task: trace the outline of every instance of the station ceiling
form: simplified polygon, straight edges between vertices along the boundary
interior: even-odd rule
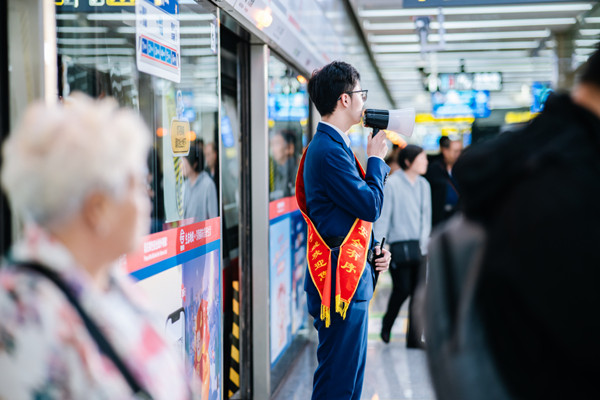
[[[488,72],[500,72],[502,76],[502,90],[490,93],[490,105],[494,108],[527,107],[530,102],[530,87],[534,81],[551,82],[555,88],[558,83],[558,54],[570,54],[565,68],[574,69],[588,58],[600,38],[600,4],[596,1],[551,1],[544,3],[530,1],[512,2],[517,4],[496,4],[511,1],[451,0],[403,0],[414,8],[404,8],[402,0],[349,0],[384,83],[397,107],[413,106],[424,112],[431,111],[431,95],[425,88],[437,84],[433,80],[441,74]],[[479,5],[428,7],[428,3],[436,5],[446,3],[478,4]],[[430,26],[421,35],[416,27],[420,22]]]

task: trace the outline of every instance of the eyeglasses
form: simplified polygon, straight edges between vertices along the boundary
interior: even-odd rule
[[[354,93],[361,93],[362,99],[364,103],[365,101],[366,103],[368,90],[359,90],[355,91],[352,91],[341,93],[350,95]],[[341,95],[340,95],[337,100],[339,101],[341,99]]]

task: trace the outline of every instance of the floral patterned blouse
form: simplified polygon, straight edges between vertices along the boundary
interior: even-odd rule
[[[0,269],[0,399],[129,399],[135,398],[128,384],[111,360],[102,354],[80,318],[78,313],[55,283],[36,272],[4,262]],[[12,256],[15,260],[35,261],[56,272],[73,292],[83,308],[99,328],[140,384],[153,398],[175,400],[192,398],[182,361],[175,354],[162,335],[162,331],[144,306],[142,298],[128,276],[117,269],[111,273],[105,290],[98,289],[87,272],[77,266],[66,248],[39,229],[29,228],[24,239],[13,248]]]

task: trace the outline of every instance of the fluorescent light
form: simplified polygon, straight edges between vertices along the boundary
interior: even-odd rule
[[[134,34],[136,33],[136,29],[135,27],[131,27],[125,26],[126,27],[121,27],[117,28],[117,33],[126,34]]]
[[[600,29],[580,29],[579,32],[582,36],[596,36],[600,35]]]
[[[581,47],[595,47],[599,42],[598,40],[578,39],[579,40],[575,40],[575,42],[576,46]]]
[[[527,31],[487,32],[459,33],[444,34],[444,41],[473,41],[495,39],[514,39],[537,38],[545,38],[550,36],[550,30],[546,29],[547,30]],[[406,35],[369,35],[369,42],[374,43],[418,43],[418,38],[416,34],[408,34]],[[436,34],[429,34],[428,39],[432,42],[438,42],[440,39],[440,35]]]
[[[451,51],[474,50],[488,50],[511,49],[530,49],[539,47],[539,43],[532,41],[516,41],[512,42],[494,42],[472,43],[448,44],[443,47],[443,49],[437,49],[440,51]],[[421,45],[375,45],[371,46],[373,53],[406,53],[421,52]]]
[[[589,18],[585,18],[585,22],[588,23],[592,24],[595,23],[600,23],[600,17],[587,17]]]
[[[59,20],[73,20],[77,19],[78,15],[76,14],[56,14],[56,19]]]
[[[77,57],[77,64],[92,64],[96,65],[98,69],[102,71],[106,71],[110,70],[110,67],[120,63],[130,64],[132,61],[131,57],[122,57],[117,56],[113,57],[113,56],[110,57],[111,65],[103,64],[107,62],[107,57]]]
[[[443,8],[443,15],[490,14],[525,13],[529,12],[533,13],[550,12],[583,11],[587,11],[592,9],[592,5],[583,3],[577,4],[553,5],[523,5],[484,7],[463,7]],[[393,9],[359,10],[358,15],[363,18],[380,17],[422,16],[438,15],[438,8],[421,8],[419,9]]]
[[[202,27],[197,27],[191,26],[193,27],[180,27],[180,32],[182,35],[185,34],[210,34],[211,30],[210,26]]]
[[[58,49],[59,54],[65,54],[73,56],[82,56],[105,55],[135,55],[135,50],[131,48],[65,48],[63,47]]]
[[[93,46],[112,45],[125,45],[129,42],[123,38],[89,38],[85,39],[81,38],[58,38],[56,42],[60,45],[89,45]]]
[[[88,20],[103,21],[136,21],[136,13],[127,13],[121,12],[119,13],[100,13],[88,14],[87,17]],[[183,21],[209,21],[215,19],[215,16],[211,14],[198,14],[187,13],[178,15],[178,20]],[[157,20],[162,17],[158,15],[149,15],[144,18],[151,20]]]
[[[57,27],[57,32],[62,33],[104,33],[108,31],[108,28],[104,27]]]
[[[206,39],[190,38],[181,38],[180,41],[181,46],[210,46],[211,44],[211,39],[207,38]]]
[[[388,61],[393,62],[403,61],[411,59],[416,63],[421,62],[435,62],[435,60],[458,60],[461,58],[470,59],[486,59],[501,58],[505,59],[520,58],[527,59],[531,58],[529,50],[510,50],[502,51],[492,49],[485,51],[471,52],[469,51],[448,53],[440,52],[435,54],[435,59],[433,57],[429,57],[425,60],[421,59],[420,54],[403,54],[401,58],[393,54],[375,54],[375,56],[377,63]],[[555,52],[545,49],[540,51],[539,56],[535,58],[536,60],[542,58],[553,57]]]
[[[187,49],[185,48],[181,50],[181,55],[184,56],[200,56],[215,55],[210,48],[191,49]]]
[[[592,48],[577,48],[573,51],[578,55],[589,55],[596,51],[596,49]]]
[[[551,57],[543,58],[539,57],[533,58],[523,59],[519,57],[493,57],[489,56],[485,58],[467,59],[466,62],[467,69],[471,66],[481,67],[492,66],[502,67],[507,65],[512,66],[517,64],[522,65],[541,66],[553,63],[554,59]],[[420,57],[410,57],[407,55],[402,55],[401,58],[397,56],[397,60],[393,62],[389,61],[379,61],[379,56],[377,64],[380,68],[414,68],[416,63],[420,62]],[[436,60],[430,60],[429,65],[434,64],[438,66],[459,66],[459,59],[454,55],[457,53],[451,53],[452,57],[450,58],[440,58]]]
[[[178,19],[181,21],[210,21],[215,20],[216,16],[212,14],[199,14],[187,13],[185,14],[179,14]]]
[[[116,21],[114,20],[123,21],[131,21],[136,19],[136,13],[116,12],[114,13],[91,13],[87,15],[87,19],[91,21],[91,20],[104,21]]]
[[[563,25],[571,25],[576,23],[576,18],[543,18],[541,19],[527,19],[497,20],[460,21],[454,21],[444,22],[443,26],[446,30],[451,29],[495,28],[502,27],[519,27],[540,26]],[[415,29],[414,23],[371,23],[368,21],[364,21],[363,25],[366,30],[411,30]],[[440,25],[436,20],[430,24],[431,29],[439,29]],[[587,17],[586,21],[591,19]]]

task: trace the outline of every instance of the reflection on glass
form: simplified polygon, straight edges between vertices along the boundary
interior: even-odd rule
[[[209,173],[203,170],[204,162],[204,150],[199,146],[195,145],[190,148],[189,154],[183,158],[183,172],[186,179],[183,189],[184,195],[184,218],[194,221],[200,221],[216,217],[218,213],[217,193],[215,184]]]
[[[308,125],[308,97],[306,85],[306,79],[272,55],[269,61],[269,83],[268,106],[270,144],[269,148],[270,154],[269,189],[271,201],[295,195],[295,180],[299,161],[306,141]]]
[[[211,206],[206,206],[207,212],[191,211],[192,207],[204,200],[193,195],[193,187],[186,189],[193,180],[185,175],[194,168],[184,168],[185,157],[176,155],[173,148],[170,131],[174,121],[187,122],[190,131],[185,133],[192,149],[202,150],[202,144],[209,144],[213,150],[218,140],[218,64],[215,34],[218,24],[214,8],[192,2],[179,3],[180,82],[173,82],[168,74],[152,75],[139,71],[136,56],[136,8],[133,2],[110,2],[66,1],[56,6],[59,73],[59,95],[65,97],[75,91],[81,91],[95,97],[112,96],[122,105],[136,109],[154,134],[153,146],[148,162],[153,207],[151,231],[155,232],[217,216],[220,211],[212,212],[212,203],[219,204],[211,194]],[[205,182],[200,177],[202,170],[207,169],[216,186],[217,151],[213,151],[198,157],[199,176],[195,182]],[[219,193],[214,186],[210,188],[213,194]],[[184,219],[192,214],[193,219]]]

